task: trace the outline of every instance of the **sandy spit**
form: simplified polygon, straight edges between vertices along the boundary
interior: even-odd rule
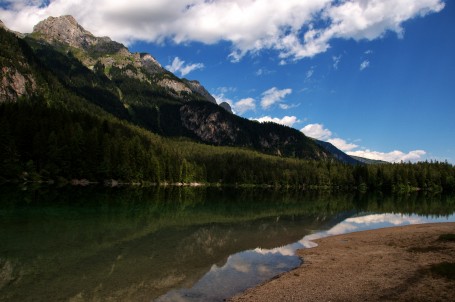
[[[298,255],[304,259],[301,266],[272,280],[233,297],[228,301],[455,301],[455,280],[442,277],[429,269],[434,265],[444,262],[455,262],[455,241],[438,240],[441,234],[455,234],[455,223],[437,223],[388,228],[334,236],[316,240],[318,247],[298,251]]]

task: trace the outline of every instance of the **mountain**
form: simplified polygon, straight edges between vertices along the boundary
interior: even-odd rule
[[[291,128],[275,124],[262,125],[234,115],[227,104],[218,107],[214,98],[198,81],[181,79],[163,68],[149,53],[131,53],[125,46],[106,37],[96,37],[77,23],[71,15],[60,17],[50,17],[38,23],[25,39],[44,65],[63,82],[66,87],[76,94],[120,118],[141,126],[155,133],[170,137],[187,137],[207,144],[244,147],[270,154],[312,159],[333,159],[332,153],[316,144],[302,133]]]
[[[350,164],[356,164],[367,163],[365,162],[360,160],[360,158],[356,158],[349,155],[343,152],[337,148],[332,144],[331,143],[318,140],[314,140],[316,144],[317,144],[322,147],[327,151],[331,153],[335,158],[342,162],[344,162]]]
[[[0,23],[0,167],[0,183],[7,182],[51,181],[85,184],[91,181],[113,185],[122,182],[148,184],[174,184],[207,183],[219,185],[246,185],[274,187],[347,190],[372,188],[378,190],[404,192],[420,189],[435,192],[455,192],[455,168],[447,163],[392,164],[372,165],[359,164],[332,145],[309,138],[298,130],[273,123],[261,123],[243,118],[231,113],[227,104],[217,105],[199,82],[179,78],[159,65],[150,54],[132,54],[121,44],[106,38],[97,38],[84,29],[70,16],[46,19],[36,26],[33,33],[26,35],[10,31]]]
[[[0,55],[1,71],[0,94],[0,167],[3,172],[0,178],[9,179],[18,175],[24,179],[64,177],[68,178],[147,180],[158,182],[180,182],[199,181],[237,183],[282,184],[324,181],[328,178],[318,178],[317,174],[327,167],[317,163],[323,161],[336,166],[339,162],[352,163],[352,159],[336,154],[335,147],[327,149],[295,129],[273,123],[261,123],[240,117],[232,113],[228,104],[217,105],[210,93],[197,81],[179,78],[162,67],[149,53],[130,53],[125,46],[106,37],[96,37],[79,25],[72,16],[51,17],[37,24],[31,34],[22,35],[0,28]],[[312,164],[303,160],[317,160]],[[307,168],[309,173],[298,173]]]
[[[114,77],[112,69],[120,69],[122,74],[130,78],[158,86],[164,88],[172,97],[183,100],[194,99],[203,99],[216,104],[215,100],[198,81],[181,80],[163,68],[151,54],[141,53],[131,53],[123,44],[113,41],[108,37],[96,37],[77,23],[73,16],[64,16],[60,17],[50,17],[38,23],[34,28],[32,33],[29,37],[42,42],[46,42],[62,52],[66,53],[70,52],[84,65],[91,70],[102,67],[106,76],[110,78]]]

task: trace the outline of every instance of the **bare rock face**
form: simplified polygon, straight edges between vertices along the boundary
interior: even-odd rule
[[[184,81],[192,91],[199,94],[205,98],[208,101],[212,103],[217,104],[215,98],[206,90],[204,86],[201,85],[199,81],[193,80],[184,80]]]
[[[232,121],[222,118],[222,115],[220,111],[201,110],[196,110],[192,107],[187,105],[183,105],[180,110],[181,121],[185,127],[197,136],[203,141],[219,145],[224,144],[230,145],[235,143],[237,139],[239,129],[237,129]]]
[[[106,53],[114,53],[127,48],[119,43],[113,41],[107,37],[96,37],[91,33],[78,24],[74,17],[67,15],[68,16],[54,17],[50,17],[38,23],[33,29],[33,34],[52,44],[57,43],[61,43],[75,48]]]
[[[34,94],[37,89],[37,85],[26,59],[20,51],[16,48],[8,48],[8,45],[3,46],[2,51],[0,53],[0,60],[1,64],[0,69],[0,102],[15,101],[21,97],[28,97]],[[0,23],[0,30],[9,32],[18,36],[18,33],[9,30],[1,20]],[[14,53],[14,57],[10,57],[2,52],[3,51]]]
[[[151,74],[159,73],[163,71],[163,69],[160,63],[151,55],[147,53],[141,53],[140,55],[140,59],[143,67]]]
[[[191,94],[192,92],[190,88],[189,88],[181,82],[174,79],[166,78],[164,78],[158,82],[158,86],[159,85],[169,90],[172,90],[169,92],[176,92],[173,94],[177,97],[183,97],[185,93],[187,94]]]
[[[0,102],[7,101],[15,101],[21,97],[31,96],[36,89],[36,83],[34,79],[31,75],[23,74],[16,69],[15,68],[3,66],[1,69],[0,98]]]
[[[113,41],[108,37],[96,37],[90,32],[86,30],[76,21],[74,17],[69,15],[58,17],[50,17],[38,23],[33,30],[32,37],[45,41],[52,45],[63,46],[79,49],[84,51],[73,54],[88,68],[92,68],[98,61],[108,69],[114,66],[123,69],[128,69],[124,73],[128,76],[144,81],[148,81],[149,76],[152,75],[165,72],[165,71],[155,58],[149,54],[143,53],[131,53],[123,44]],[[137,70],[133,72],[126,67],[131,65]]]
[[[196,94],[208,101],[216,104],[215,100],[205,88],[197,81],[182,80],[175,77],[166,77],[167,72],[158,62],[154,57],[146,53],[131,53],[123,44],[113,41],[107,37],[96,37],[91,33],[78,24],[74,17],[68,15],[59,17],[50,17],[38,23],[35,27],[31,36],[37,39],[43,40],[52,45],[60,46],[79,49],[84,51],[73,54],[86,66],[92,70],[99,61],[105,68],[106,76],[110,77],[108,70],[112,67],[116,67],[121,69],[123,74],[129,77],[137,79],[144,82],[154,83],[167,89],[171,95],[184,101],[188,98],[189,95]]]
[[[97,43],[97,39],[93,35],[78,24],[74,17],[67,15],[68,16],[56,17],[50,17],[40,22],[34,26],[33,31],[34,34],[39,34],[39,37],[52,44],[53,43],[58,42],[66,44],[72,47],[85,49]]]

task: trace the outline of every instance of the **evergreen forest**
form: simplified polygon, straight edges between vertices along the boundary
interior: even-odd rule
[[[447,162],[390,163],[364,164],[351,158],[352,162],[339,160],[297,130],[270,123],[263,125],[240,118],[196,97],[183,103],[195,112],[217,112],[218,116],[223,116],[242,130],[238,140],[246,143],[230,142],[211,143],[201,140],[186,132],[176,117],[182,109],[182,102],[174,98],[161,88],[148,88],[136,80],[123,76],[121,70],[112,67],[109,71],[110,79],[104,75],[105,67],[97,65],[92,72],[77,61],[69,51],[66,55],[45,46],[33,46],[33,42],[27,42],[0,28],[0,63],[3,69],[33,77],[34,81],[25,87],[26,93],[15,100],[0,100],[0,183],[13,182],[48,182],[67,183],[75,179],[99,183],[114,180],[125,183],[136,183],[146,185],[181,184],[195,183],[213,185],[288,187],[304,189],[402,191],[423,190],[437,192],[455,192],[455,167]],[[264,137],[271,133],[280,138],[281,149],[264,149],[258,146],[259,136]],[[285,140],[291,142],[284,147]]]

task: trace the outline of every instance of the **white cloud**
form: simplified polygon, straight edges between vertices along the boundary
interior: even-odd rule
[[[237,91],[237,88],[233,87],[218,87],[217,89],[216,87],[214,94],[223,94]]]
[[[320,124],[309,124],[300,130],[307,136],[320,140],[325,140],[329,139],[332,135],[332,132],[328,129],[324,128],[324,125]]]
[[[307,71],[306,75],[305,80],[309,80],[313,75],[314,73],[314,69],[313,67]]]
[[[263,116],[265,117],[257,118],[250,118],[251,120],[255,120],[261,122],[261,123],[268,122],[273,122],[278,124],[285,125],[291,127],[295,124],[295,123],[300,122],[296,116],[285,116],[282,118],[273,118],[269,116]]]
[[[361,71],[367,68],[368,66],[369,68],[370,62],[368,60],[364,60],[360,65],[360,68],[359,68]]]
[[[191,72],[195,70],[204,68],[204,64],[200,63],[188,64],[185,65],[185,61],[181,60],[179,57],[175,57],[171,65],[167,65],[165,68],[174,73],[179,72],[181,75],[183,77]]]
[[[235,102],[233,106],[234,110],[240,114],[242,114],[246,112],[246,111],[255,110],[256,106],[255,101],[253,98],[244,98],[246,99],[242,99],[237,102]]]
[[[272,70],[270,70],[266,68],[261,68],[257,70],[255,74],[258,76],[263,76],[268,75],[274,73],[274,71]]]
[[[413,150],[406,153],[398,150],[387,152],[373,151],[368,149],[358,150],[353,150],[360,147],[358,144],[350,143],[343,139],[335,137],[332,137],[332,132],[321,124],[316,123],[307,125],[300,130],[309,137],[328,142],[349,155],[357,156],[377,160],[381,160],[389,162],[415,162],[423,159],[423,156],[427,154],[425,150]]]
[[[346,140],[339,138],[330,138],[332,139],[328,139],[327,141],[339,149],[345,152],[348,151],[352,150],[358,147],[358,145],[352,143],[348,143]]]
[[[333,63],[333,67],[336,71],[338,68],[338,66],[341,60],[342,55],[341,57],[341,55],[337,56],[332,56]]]
[[[170,41],[178,44],[194,41],[210,44],[222,41],[230,42],[232,46],[231,59],[238,62],[245,54],[257,52],[263,49],[271,49],[277,51],[282,62],[310,57],[326,51],[330,46],[330,41],[335,38],[360,40],[364,39],[371,40],[383,37],[388,31],[395,32],[400,38],[404,32],[402,25],[405,21],[442,10],[445,5],[444,0],[348,0],[344,1],[332,0],[315,0],[311,1],[291,0],[221,0],[217,1],[197,0],[138,0],[122,1],[100,0],[41,0],[3,0],[7,8],[0,8],[0,19],[12,29],[22,32],[31,32],[33,25],[46,17],[71,14],[88,30],[99,36],[110,36],[115,40],[128,44],[138,40],[159,43]]]
[[[365,150],[348,151],[347,154],[377,160],[381,160],[389,162],[415,162],[423,159],[423,156],[427,154],[425,150],[413,150],[407,153],[397,150],[386,153],[387,152],[382,152],[374,151],[367,149]]]
[[[262,93],[261,106],[263,109],[267,109],[271,107],[274,103],[281,102],[287,95],[292,93],[292,89],[284,89],[280,90],[275,87],[273,87]]]
[[[252,98],[245,98],[238,101],[234,101],[231,99],[227,98],[223,92],[222,93],[216,94],[213,95],[216,100],[218,104],[224,102],[228,103],[231,107],[232,111],[236,114],[242,114],[248,111],[253,110],[253,112],[256,108],[256,101]],[[226,89],[222,88],[221,91],[227,91],[225,92],[236,90],[232,88],[228,89]]]
[[[282,103],[278,105],[280,106],[279,107],[284,110],[286,110],[298,107],[301,104],[292,104],[290,105]]]

